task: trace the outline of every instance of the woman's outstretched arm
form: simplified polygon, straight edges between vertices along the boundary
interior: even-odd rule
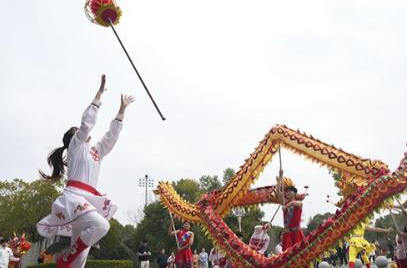
[[[124,116],[126,108],[134,101],[134,96],[121,95],[121,103],[119,111],[115,119],[111,122],[109,130],[104,136],[97,144],[95,147],[101,161],[113,148],[118,139],[120,132],[122,128],[122,123]]]
[[[88,140],[89,134],[96,122],[98,110],[101,104],[101,97],[105,90],[106,91],[105,87],[106,77],[107,76],[103,75],[101,77],[101,83],[99,88],[92,103],[87,107],[82,116],[81,124],[79,129],[75,136],[82,142],[86,142]]]

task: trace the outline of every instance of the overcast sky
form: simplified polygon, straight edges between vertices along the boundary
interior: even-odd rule
[[[286,124],[358,155],[384,161],[394,170],[406,149],[407,127],[405,122],[407,90],[407,32],[407,1],[327,0],[270,1],[213,0],[203,1],[179,0],[119,0],[124,15],[116,28],[167,120],[162,122],[140,84],[111,30],[89,23],[83,12],[84,1],[14,0],[3,3],[0,72],[0,120],[1,126],[0,179],[22,178],[28,181],[38,179],[38,168],[47,170],[46,158],[49,151],[62,145],[62,136],[68,127],[79,124],[82,112],[91,101],[99,85],[100,74],[106,73],[108,91],[104,96],[97,124],[92,134],[94,141],[103,135],[118,109],[120,93],[135,94],[136,102],[128,109],[120,139],[111,154],[103,161],[99,185],[100,191],[108,193],[119,206],[116,216],[122,223],[129,223],[128,211],[141,208],[144,203],[144,193],[137,181],[146,174],[157,180],[178,180],[182,178],[198,178],[202,175],[222,175],[223,170],[229,167],[237,169],[254,149],[270,128],[277,124]],[[335,210],[325,202],[326,194],[335,195],[334,182],[327,170],[283,150],[283,168],[301,190],[304,185],[309,185],[310,196],[304,203],[304,223],[314,214]],[[253,187],[273,184],[278,170],[277,161],[273,161]],[[266,217],[270,218],[276,206],[265,206]],[[282,224],[281,214],[275,223]]]

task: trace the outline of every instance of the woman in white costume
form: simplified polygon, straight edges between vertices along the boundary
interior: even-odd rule
[[[68,182],[63,192],[53,203],[51,213],[37,224],[37,230],[43,237],[51,237],[55,235],[71,236],[71,247],[57,259],[57,268],[81,268],[85,266],[87,256],[91,246],[98,242],[102,237],[106,235],[110,227],[108,221],[118,209],[107,196],[101,194],[96,190],[101,162],[106,155],[111,151],[117,140],[122,127],[122,122],[127,106],[134,101],[134,97],[122,95],[120,109],[115,119],[111,122],[109,131],[104,136],[96,145],[91,146],[89,133],[95,125],[99,108],[101,104],[101,97],[105,89],[105,75],[102,75],[100,88],[90,106],[84,111],[80,127],[72,127],[63,135],[63,146],[52,151],[48,158],[48,162],[52,169],[52,175],[49,176],[40,171],[41,176],[47,181],[56,182],[65,176],[65,165]],[[66,158],[62,154],[67,150]]]

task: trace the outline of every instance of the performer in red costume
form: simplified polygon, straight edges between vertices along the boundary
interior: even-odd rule
[[[194,240],[194,233],[190,231],[190,222],[184,222],[182,230],[172,230],[172,225],[170,224],[168,231],[169,235],[176,235],[177,237],[178,247],[177,252],[175,258],[175,264],[177,268],[193,268],[193,256],[191,248],[193,244]]]
[[[300,226],[302,210],[302,201],[297,199],[297,190],[294,186],[290,186],[284,187],[284,182],[282,178],[282,173],[281,173],[277,183],[277,197],[280,203],[283,207],[284,223],[283,238],[282,243],[283,251],[291,247],[298,242],[302,241],[304,239],[304,235],[302,231]]]

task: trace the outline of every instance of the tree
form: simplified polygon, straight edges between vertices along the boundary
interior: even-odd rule
[[[328,219],[328,218],[334,216],[330,213],[328,212],[324,214],[317,214],[310,218],[306,228],[305,233],[308,234],[312,231],[318,228],[318,226],[319,226]]]
[[[168,235],[169,215],[168,211],[160,202],[156,201],[156,202],[151,203],[145,207],[144,212],[145,217],[140,221],[130,239],[126,243],[127,246],[131,248],[136,253],[143,239],[147,239],[150,248],[152,253],[152,261],[157,257],[160,250],[164,247],[167,251],[176,251],[176,246],[174,238]]]
[[[162,206],[160,202],[154,202],[145,207],[144,212],[144,217],[138,224],[132,237],[127,245],[136,251],[140,243],[143,239],[147,239],[153,254],[152,259],[154,259],[162,248],[166,249],[168,253],[176,250],[176,245],[174,237],[168,236],[167,232],[170,221],[168,210]],[[198,182],[192,179],[182,179],[173,183],[173,187],[181,197],[194,204],[205,192],[221,188],[222,185],[217,176],[210,176],[206,175],[201,177]],[[258,207],[249,208],[242,222],[243,241],[248,242],[253,231],[254,226],[260,224],[264,214]],[[213,246],[212,242],[205,234],[201,227],[196,225],[192,224],[191,230],[193,231],[195,236],[193,248],[199,250],[205,248],[208,252]],[[223,219],[234,232],[238,231],[237,217],[231,213]],[[175,219],[175,224],[177,229],[182,228],[182,221]]]
[[[25,233],[28,239],[32,241],[38,241],[40,237],[36,229],[36,223],[45,216],[50,213],[52,203],[59,196],[61,183],[51,184],[42,180],[38,180],[31,182],[26,182],[21,179],[15,179],[12,181],[0,181],[0,229],[4,237],[11,237],[14,231],[19,234]]]
[[[160,202],[154,202],[145,207],[143,213],[144,217],[139,220],[137,226],[132,234],[125,244],[135,252],[136,252],[142,240],[147,238],[152,254],[151,260],[155,260],[160,250],[163,248],[169,253],[176,250],[175,238],[167,234],[168,228],[170,223],[170,219],[168,211]],[[183,198],[191,203],[196,203],[204,193],[214,190],[221,189],[223,186],[217,176],[205,175],[200,177],[198,181],[193,179],[182,179],[172,184],[177,193]],[[260,208],[256,207],[252,207],[247,209],[242,221],[242,241],[248,243],[254,229],[254,226],[260,224],[264,215]],[[204,247],[208,252],[213,246],[212,241],[206,236],[202,228],[199,226],[192,224],[191,229],[194,233],[194,243],[193,248],[199,251]],[[238,226],[237,217],[230,213],[223,218],[227,224],[236,234],[238,231]],[[234,176],[234,169],[228,168],[223,173],[223,182],[226,183]],[[272,241],[279,242],[278,233],[283,229],[277,226],[272,228],[271,235]],[[182,228],[182,222],[175,218],[175,224],[177,229]]]
[[[189,202],[194,203],[197,201],[200,195],[200,188],[199,184],[196,180],[190,179],[182,179],[176,182],[173,182],[173,186],[174,188],[180,196]]]
[[[106,236],[104,236],[98,243],[100,248],[92,248],[90,255],[96,259],[114,259],[118,260],[123,259],[127,259],[131,258],[132,252],[130,248],[124,243],[127,236],[134,232],[134,228],[128,227],[123,227],[116,219],[111,219],[109,223],[110,223],[110,227],[109,231]]]
[[[248,243],[251,236],[254,230],[254,227],[262,223],[262,219],[264,216],[264,212],[258,207],[252,207],[248,209],[246,209],[246,213],[244,217],[242,217],[242,232],[241,237],[242,241]],[[234,233],[238,233],[238,220],[236,216],[232,213],[231,213],[225,217],[224,220]]]
[[[389,228],[393,228],[393,231],[391,233],[387,233],[375,232],[366,231],[365,236],[366,239],[371,242],[371,241],[375,240],[379,242],[382,248],[388,249],[387,248],[388,238],[390,241],[390,243],[394,243],[396,234],[397,234],[397,230],[392,219],[391,215],[386,215],[386,216],[378,218],[375,223],[374,226],[380,228],[386,229]],[[394,217],[397,224],[401,230],[402,231],[405,225],[405,219],[404,215],[400,214],[394,213]]]
[[[200,191],[203,193],[206,192],[210,192],[210,191],[219,189],[222,187],[222,183],[219,181],[218,176],[214,175],[215,176],[205,175],[200,177],[199,182]]]
[[[228,169],[224,170],[222,180],[223,178],[223,184],[226,185],[230,180],[231,179],[235,176],[235,172],[234,169],[230,168],[226,168]]]
[[[170,223],[169,211],[158,201],[152,203],[145,207],[144,212],[144,217],[137,226],[133,235],[127,244],[130,247],[135,251],[137,251],[138,247],[143,239],[147,239],[149,241],[149,245],[152,252],[152,260],[155,260],[160,250],[163,248],[169,253],[172,251],[176,252],[176,247],[175,238],[168,235],[168,227]],[[173,183],[174,188],[181,197],[194,204],[200,197],[202,193],[200,190],[200,185],[197,181],[190,179],[181,179],[181,180]],[[202,229],[198,226],[192,224],[191,231],[194,231],[195,240],[193,248],[201,249],[203,246],[207,249],[211,247],[212,245],[211,241],[207,238]],[[182,229],[182,222],[175,218],[175,224],[177,229]]]

